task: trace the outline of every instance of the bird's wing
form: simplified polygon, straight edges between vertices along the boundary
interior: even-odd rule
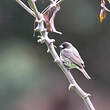
[[[83,65],[85,68],[84,63],[84,62],[79,54],[79,53],[75,47],[73,47],[70,49],[74,54],[74,55],[80,59],[80,61]]]
[[[64,49],[63,51],[62,49],[61,55],[69,59],[74,63],[81,67],[83,67],[84,63],[79,54],[78,51],[75,51],[71,49]]]

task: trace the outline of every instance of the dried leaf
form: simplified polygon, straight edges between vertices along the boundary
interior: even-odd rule
[[[106,9],[105,2],[104,0],[101,0],[101,7],[107,11],[110,12],[110,11],[107,7]]]
[[[100,14],[100,21],[102,24],[103,19],[107,18],[106,17],[106,13],[105,9],[101,9]]]
[[[110,3],[110,0],[107,1]]]
[[[44,9],[42,13],[44,17],[47,29],[48,32],[54,32],[59,34],[63,34],[60,32],[59,32],[55,29],[54,22],[54,21],[56,14],[60,9],[60,5],[59,4],[55,5],[57,4],[51,4],[45,9]]]
[[[100,20],[101,24],[102,22],[106,17],[106,11],[110,12],[110,10],[106,8],[105,4],[105,0],[101,0],[101,6],[102,8],[100,12]]]
[[[105,6],[105,0],[101,0],[101,7]]]

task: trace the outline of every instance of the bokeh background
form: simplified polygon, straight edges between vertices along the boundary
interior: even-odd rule
[[[32,39],[34,18],[30,15],[20,6],[13,0],[1,0],[0,3],[0,110],[87,110],[82,100],[72,91],[68,91],[68,87],[69,83],[63,73],[55,63],[54,65],[51,55],[46,53],[47,49],[45,45],[38,44],[37,39],[33,38]],[[55,25],[57,30],[63,32],[63,35],[58,35],[50,32],[50,37],[56,39],[55,45],[58,47],[62,42],[67,41],[71,42],[75,47],[79,50],[80,54],[85,62],[87,73],[92,77],[92,81],[88,81],[79,71],[75,70],[72,71],[73,76],[81,87],[87,92],[92,94],[91,100],[97,110],[110,110],[110,16],[107,12],[107,17],[102,24],[99,22],[100,4],[100,0],[65,0],[62,5],[60,11],[57,15],[55,19]],[[37,0],[39,10],[42,11],[48,4],[48,0]],[[57,52],[59,53],[59,48],[56,48]],[[107,5],[109,9],[110,5]]]

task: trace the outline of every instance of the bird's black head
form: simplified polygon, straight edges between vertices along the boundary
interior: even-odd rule
[[[72,44],[68,42],[63,42],[59,47],[61,48],[59,49],[63,49],[67,48],[67,49],[71,48]]]

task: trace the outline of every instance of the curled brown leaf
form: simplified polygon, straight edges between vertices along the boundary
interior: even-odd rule
[[[110,0],[107,1],[110,3]]]
[[[106,6],[105,0],[101,0],[101,5],[102,9],[101,9],[99,17],[100,17],[100,21],[102,24],[102,22],[106,17],[106,11],[109,12],[110,12],[110,10],[107,8],[106,8],[105,4]],[[110,1],[110,0],[109,0],[109,1]]]
[[[106,17],[106,11],[103,9],[101,9],[100,14],[100,21],[102,24],[103,19],[107,18]]]
[[[60,34],[61,34],[63,33],[59,32],[55,29],[54,22],[54,21],[56,14],[60,9],[60,5],[58,4],[52,3],[51,1],[51,4],[45,9],[44,10],[42,13],[44,17],[46,25],[47,31],[50,32],[54,32]]]

